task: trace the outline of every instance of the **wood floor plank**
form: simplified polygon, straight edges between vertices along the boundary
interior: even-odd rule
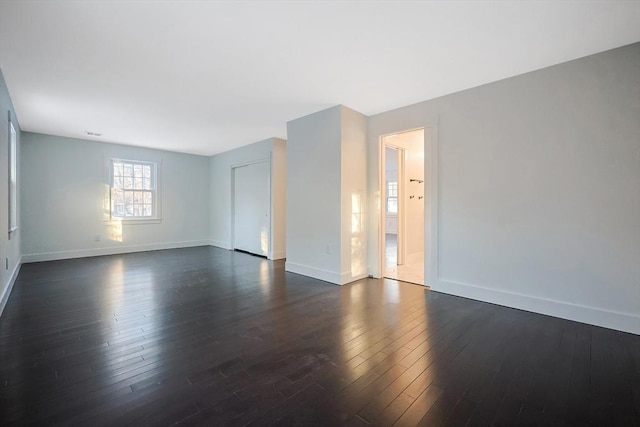
[[[210,247],[201,247],[27,264],[23,265],[0,321],[0,425],[290,425],[355,426],[468,425],[638,425],[640,413],[640,337],[619,332],[428,291],[424,287],[387,280],[364,279],[341,287],[284,271],[284,263]]]

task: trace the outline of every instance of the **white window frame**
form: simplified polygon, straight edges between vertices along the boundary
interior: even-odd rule
[[[117,158],[110,158],[108,162],[109,190],[109,213],[110,221],[116,221],[128,224],[155,224],[161,222],[161,206],[160,163],[152,161]],[[116,191],[114,184],[114,163],[117,162],[129,163],[135,165],[147,165],[151,166],[151,172],[150,176],[151,184],[151,190],[131,189],[122,191],[148,191],[152,192],[152,216],[118,216],[114,215],[114,191]]]

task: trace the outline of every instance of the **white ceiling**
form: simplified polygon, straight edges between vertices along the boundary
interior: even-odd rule
[[[285,137],[287,121],[340,103],[370,115],[602,51],[640,41],[640,1],[414,1],[410,2],[364,1],[216,1],[0,1],[0,63],[23,130],[209,155],[274,136]],[[103,133],[99,139],[85,135],[85,131]]]

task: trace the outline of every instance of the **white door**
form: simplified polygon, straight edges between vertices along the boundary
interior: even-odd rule
[[[268,163],[264,161],[234,168],[234,248],[267,257],[270,241],[270,204],[269,177],[270,173]]]

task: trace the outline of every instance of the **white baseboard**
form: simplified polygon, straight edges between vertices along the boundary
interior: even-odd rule
[[[295,263],[288,261],[285,264],[285,269],[286,271],[314,278],[335,284],[340,285],[341,283],[341,275],[340,273],[309,266]]]
[[[8,301],[11,292],[23,262],[23,257],[20,257],[17,264],[12,272],[10,277],[6,288],[0,299],[0,316],[1,316]]]
[[[209,241],[209,245],[211,246],[218,247],[224,249],[230,250],[232,249],[229,243],[229,242],[222,241],[218,240],[213,240],[213,239]]]
[[[340,273],[309,266],[286,261],[285,264],[285,270],[291,272],[303,275],[339,285],[343,285],[349,283],[368,277],[368,274],[364,273],[359,275],[353,276],[350,271]]]
[[[274,260],[285,259],[286,257],[286,252],[284,251],[278,251],[272,253],[270,258],[268,258]]]
[[[101,248],[76,250],[29,254],[23,255],[22,259],[24,263],[48,261],[88,257],[119,254],[148,251],[180,248],[202,246],[209,246],[209,240],[199,240],[197,241],[189,241],[138,245],[120,246],[114,246]]]
[[[495,289],[460,283],[441,280],[430,284],[431,290],[444,293],[514,308],[594,325],[640,335],[640,315],[613,311],[528,295],[513,293]]]
[[[341,280],[340,284],[342,285],[354,282],[355,281],[368,277],[368,274],[364,273],[357,275],[353,276],[350,270],[346,272],[343,272],[340,276],[340,280]]]

